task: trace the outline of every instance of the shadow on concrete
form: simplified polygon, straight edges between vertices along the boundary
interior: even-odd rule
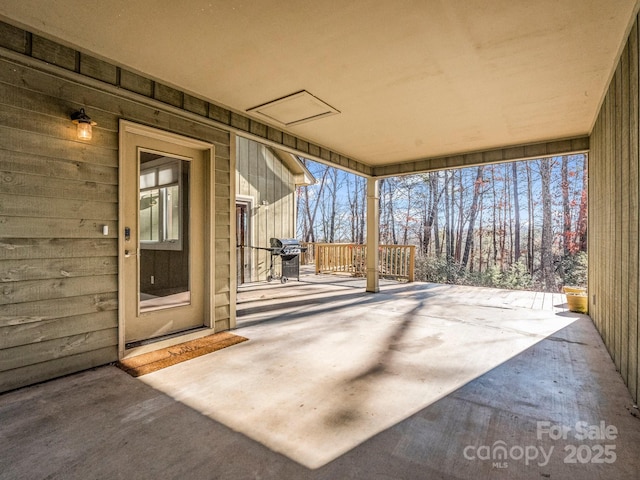
[[[67,479],[107,478],[166,479],[391,479],[565,478],[635,480],[640,469],[640,420],[628,414],[631,399],[590,320],[586,316],[400,422],[370,438],[338,458],[312,471],[112,367],[104,367],[0,395],[0,479],[62,478]],[[585,445],[590,452],[602,440],[576,440],[576,421],[598,426],[602,421],[617,428],[617,437],[606,441],[615,447],[615,463],[567,463],[567,445]],[[478,447],[492,446],[503,441],[511,455],[504,462],[480,458]],[[566,440],[555,440],[543,433],[539,439],[538,421],[569,428]],[[373,363],[348,381],[360,382],[385,372]],[[517,453],[528,446],[551,453],[546,464],[541,456],[527,460]],[[411,325],[409,318],[388,337],[389,353]],[[332,421],[350,421],[355,405],[345,407],[344,415],[332,416]],[[296,421],[295,412],[291,412],[291,423]]]

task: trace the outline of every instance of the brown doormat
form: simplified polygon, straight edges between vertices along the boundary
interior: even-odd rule
[[[134,377],[138,377],[215,351],[249,340],[247,338],[227,332],[222,332],[208,336],[130,358],[124,359],[117,363],[118,367]]]

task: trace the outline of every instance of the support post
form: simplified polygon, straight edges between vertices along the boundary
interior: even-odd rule
[[[237,297],[237,268],[243,268],[243,265],[238,265],[237,258],[236,205],[236,182],[235,178],[236,174],[237,154],[237,139],[235,133],[230,133],[230,190],[229,207],[230,236],[229,240],[230,252],[230,288],[229,293],[230,299],[229,328],[234,329],[237,325],[236,309]],[[209,167],[211,170],[210,176],[211,180],[210,190],[212,196],[214,191],[215,158],[211,158]],[[215,197],[212,197],[209,206],[212,222],[215,222],[215,213],[218,208],[224,208],[215,204]],[[211,282],[209,294],[212,304],[215,297],[215,277]],[[215,326],[215,305],[211,305],[211,318],[212,326]],[[215,240],[215,232],[212,232],[213,240]],[[210,255],[215,256],[215,252],[212,251]]]
[[[379,292],[379,272],[378,270],[379,262],[379,182],[376,178],[367,177],[367,208],[366,212],[367,218],[367,236],[366,245],[367,249],[366,258],[367,263],[366,278],[367,282],[366,289],[367,292],[375,293]]]
[[[415,274],[415,252],[416,248],[414,244],[408,247],[410,252],[409,257],[409,263],[408,282],[414,282]]]

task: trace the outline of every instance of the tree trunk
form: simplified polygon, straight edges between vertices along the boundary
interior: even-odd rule
[[[444,192],[445,214],[445,246],[447,263],[451,261],[452,253],[451,223],[450,212],[450,200],[449,189],[446,180],[449,172],[445,171],[445,188]]]
[[[495,166],[491,166],[492,179],[492,183],[493,203],[492,207],[493,209],[492,222],[493,260],[493,265],[497,265],[498,242],[497,239],[497,203],[498,203],[496,191]]]
[[[440,235],[438,215],[436,215],[434,219],[433,225],[434,233],[434,241],[436,253],[437,256],[441,256],[443,252],[442,249],[443,249],[443,245],[441,241]]]
[[[411,215],[412,197],[412,184],[406,184],[407,200],[407,204],[406,213],[404,221],[403,232],[403,240],[402,244],[407,245],[409,240],[408,237],[409,228]]]
[[[578,240],[579,244],[578,247],[580,251],[587,252],[587,200],[588,178],[588,162],[586,156],[583,156],[582,185],[581,193],[577,228],[578,230]]]
[[[380,179],[379,184],[379,201],[378,199],[380,220],[379,229],[379,240],[381,244],[385,244],[388,229],[387,220],[387,213],[385,207],[385,197],[386,179]]]
[[[517,163],[513,161],[512,166],[513,187],[514,211],[514,218],[515,222],[514,231],[515,235],[514,244],[514,257],[516,264],[519,260],[521,255],[520,246],[520,218],[519,201],[518,182],[518,178]]]
[[[428,197],[425,201],[425,209],[423,213],[422,240],[423,238],[422,249],[424,255],[428,255],[431,236],[431,231],[433,223],[433,219],[432,214],[433,208],[432,204],[434,195],[433,189],[429,187]],[[429,183],[431,180],[429,177]]]
[[[511,185],[512,183],[507,163],[504,166],[505,190],[504,198],[505,200],[505,222],[508,226],[509,234],[509,244],[507,249],[508,255],[508,260],[507,264],[510,265],[513,263],[513,252],[514,248],[513,231],[513,222],[512,201],[511,203],[512,196]]]
[[[475,221],[478,208],[478,202],[481,194],[483,173],[484,166],[478,166],[477,168],[476,179],[474,185],[474,192],[469,217],[469,221],[465,245],[464,254],[462,260],[462,268],[467,268],[470,253],[473,247],[473,240]]]
[[[499,204],[499,235],[500,257],[500,267],[501,271],[504,271],[506,256],[505,252],[506,234],[507,229],[506,222],[506,214],[507,210],[506,206],[507,200],[507,182],[506,177],[502,179],[503,186],[501,196],[501,200]]]
[[[307,223],[306,221],[307,229],[305,230],[304,237],[305,242],[315,242],[315,236],[313,224],[313,216],[311,210],[308,191],[308,187],[304,187],[305,203],[305,208],[307,216]]]
[[[483,258],[483,237],[484,233],[483,228],[483,215],[484,207],[483,202],[484,197],[482,194],[480,197],[480,205],[479,209],[480,211],[478,239],[478,272],[480,273],[482,272]]]
[[[458,222],[456,239],[455,248],[455,257],[454,255],[455,262],[459,263],[461,261],[462,253],[462,243],[464,227],[464,197],[463,174],[463,169],[458,170],[459,178],[459,185],[458,183],[459,192],[458,199],[459,197],[458,212]]]
[[[366,179],[362,178],[362,185],[360,188],[361,199],[360,204],[360,222],[358,236],[358,244],[364,244],[364,236],[366,221],[366,213],[367,215],[366,206],[367,202],[366,193],[367,188],[366,185]]]
[[[357,180],[357,176],[354,180],[353,185],[354,185],[352,193],[351,188],[351,182],[347,176],[347,199],[349,204],[350,220],[350,242],[353,243],[357,242],[356,237],[357,239],[358,211],[358,202],[359,198],[357,190],[358,185]]]
[[[387,182],[387,188],[388,200],[387,204],[388,216],[387,216],[389,228],[390,237],[389,239],[391,244],[397,244],[396,228],[395,224],[394,209],[394,183]]]
[[[553,241],[552,224],[552,203],[550,187],[551,179],[551,163],[550,159],[543,159],[539,161],[541,181],[543,212],[543,218],[542,233],[540,251],[542,279],[545,291],[555,291],[555,282],[553,264],[553,258],[552,245]]]
[[[529,272],[532,276],[534,272],[534,254],[535,238],[534,240],[535,230],[534,205],[532,182],[531,163],[526,161],[527,184],[528,206],[528,229],[527,252],[527,263]]]
[[[563,232],[562,236],[563,246],[563,253],[565,257],[568,257],[571,253],[573,249],[572,242],[572,231],[571,212],[569,202],[569,191],[568,168],[568,161],[567,156],[562,156],[561,163],[561,190],[562,198],[563,220]]]
[[[447,178],[445,173],[444,185],[441,190],[438,185],[440,176],[438,172],[430,172],[428,177],[429,187],[429,206],[426,223],[424,228],[425,244],[425,254],[428,253],[432,236],[432,228],[435,245],[435,250],[438,255],[442,253],[441,250],[438,224],[439,206],[440,199],[447,185]]]
[[[312,214],[310,207],[308,192],[308,188],[305,188],[305,199],[307,208],[307,212],[309,225],[309,230],[305,236],[305,241],[311,243],[315,242],[315,229],[314,227],[316,214],[319,206],[321,202],[319,200],[322,196],[323,191],[329,167],[326,167],[324,171],[320,182],[320,186],[317,199]]]
[[[330,188],[331,196],[329,220],[329,233],[328,237],[330,243],[334,243],[335,239],[335,221],[337,206],[338,177],[338,169],[331,167],[331,190]]]

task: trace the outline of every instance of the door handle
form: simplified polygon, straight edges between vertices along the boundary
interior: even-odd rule
[[[127,250],[125,250],[124,253],[125,258],[128,258],[133,255],[134,256],[139,256],[139,252]]]

